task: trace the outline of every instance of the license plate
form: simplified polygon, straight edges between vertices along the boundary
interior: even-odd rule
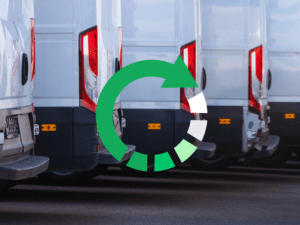
[[[6,120],[6,124],[5,135],[6,139],[10,139],[19,137],[20,136],[20,132],[19,128],[18,119],[17,117],[7,117]]]

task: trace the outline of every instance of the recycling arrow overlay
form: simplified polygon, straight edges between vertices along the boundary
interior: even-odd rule
[[[128,148],[119,138],[115,130],[112,117],[115,101],[123,89],[128,85],[138,79],[149,77],[157,77],[165,79],[162,88],[187,88],[198,87],[198,86],[185,64],[180,56],[179,56],[174,64],[166,62],[154,60],[140,61],[125,67],[114,75],[107,83],[100,94],[97,106],[96,119],[98,132],[104,145],[111,155],[119,161],[121,161]],[[147,171],[147,155],[135,152],[126,166],[142,171]],[[155,156],[155,171],[160,171],[169,169],[175,167],[175,166],[168,152]],[[181,161],[185,161],[196,150],[195,146],[186,141],[182,141],[175,149]],[[195,135],[194,126],[189,129],[191,135],[194,136],[202,137],[202,133]],[[191,106],[197,111],[203,110],[196,106]],[[197,95],[193,98],[203,98]],[[195,99],[192,105],[196,105]]]

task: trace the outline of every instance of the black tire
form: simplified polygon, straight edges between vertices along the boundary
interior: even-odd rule
[[[107,170],[108,166],[109,165],[97,165],[95,168],[89,171],[84,172],[88,179],[92,179],[102,174]]]
[[[215,156],[209,159],[201,159],[197,158],[190,162],[190,166],[191,165],[193,169],[200,170],[218,170],[223,169],[233,164],[238,161],[239,157],[233,156],[227,156],[223,155],[221,156]]]
[[[8,189],[7,186],[8,188],[9,181],[7,180],[0,180],[0,193]]]
[[[84,176],[84,172],[73,172],[67,173],[49,172],[45,172],[39,175],[38,175],[41,180],[48,184],[53,185],[72,185],[81,181],[84,180],[88,179],[88,177],[86,176]]]
[[[288,160],[289,160],[294,150],[293,148],[288,148],[280,147],[282,148],[278,148],[274,154],[273,152],[273,155],[267,158],[258,159],[254,161],[255,164],[262,167],[283,167],[287,161]]]

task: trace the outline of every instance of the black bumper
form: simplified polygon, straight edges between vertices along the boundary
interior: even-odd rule
[[[189,160],[192,160],[196,158],[211,158],[215,155],[216,149],[216,145],[214,143],[204,142],[199,142],[201,143],[197,144],[197,149],[195,153],[191,156]]]
[[[270,156],[276,151],[279,144],[280,139],[279,136],[275,136],[269,135],[260,143],[258,144],[262,146],[262,148],[261,150],[257,150],[253,153],[252,158],[254,159],[265,158]]]
[[[128,161],[136,149],[136,147],[132,145],[127,145],[128,147],[128,149],[123,157],[121,161],[116,160],[107,150],[101,151],[100,150],[99,157],[99,162],[97,163],[102,164],[109,165],[120,164],[120,163]]]
[[[2,165],[0,165],[0,179],[9,180],[20,180],[28,178],[33,177],[43,172],[48,168],[49,164],[49,158],[45,157],[37,156],[27,156],[27,157],[20,160]]]

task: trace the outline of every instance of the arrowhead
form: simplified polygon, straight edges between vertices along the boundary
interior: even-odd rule
[[[196,82],[191,74],[188,69],[181,57],[182,56],[179,56],[176,61],[173,67],[173,69],[165,80],[165,81],[162,86],[162,88],[183,88],[198,87],[197,83]]]

